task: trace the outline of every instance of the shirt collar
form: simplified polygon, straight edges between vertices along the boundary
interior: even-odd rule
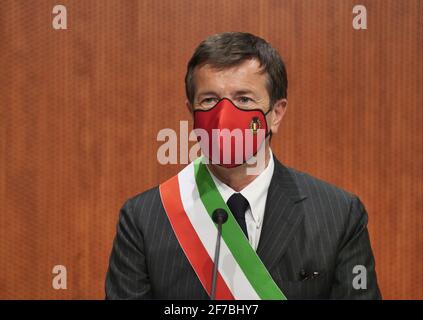
[[[250,205],[250,209],[254,220],[257,224],[261,224],[264,214],[264,207],[259,205],[262,204],[263,197],[267,197],[267,194],[273,174],[274,170],[274,164],[273,153],[269,147],[270,155],[268,164],[266,167],[256,178],[240,191],[240,192],[248,201]],[[221,181],[209,170],[211,176],[217,188],[226,204],[228,200],[236,191]]]

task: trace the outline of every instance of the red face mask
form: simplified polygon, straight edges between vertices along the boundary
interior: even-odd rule
[[[268,132],[268,128],[266,119],[266,115],[270,110],[265,113],[259,109],[244,110],[239,108],[226,98],[222,98],[213,108],[206,110],[194,110],[194,128],[201,148],[204,155],[213,163],[228,168],[236,167],[244,163],[257,153],[267,136],[271,135],[271,131]]]

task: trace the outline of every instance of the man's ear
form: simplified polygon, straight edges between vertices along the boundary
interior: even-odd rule
[[[187,106],[188,112],[192,115],[193,113],[193,109],[191,104],[187,98],[185,101],[186,108]]]
[[[286,112],[288,102],[287,99],[283,98],[275,102],[273,109],[270,113],[271,117],[270,122],[270,128],[273,134],[277,133],[280,125],[284,116]]]

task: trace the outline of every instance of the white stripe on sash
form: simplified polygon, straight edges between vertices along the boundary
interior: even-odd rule
[[[189,219],[211,259],[214,260],[214,256],[217,234],[217,229],[205,208],[200,198],[195,179],[194,172],[194,163],[191,163],[178,174],[178,178],[180,189],[180,194],[183,206]],[[218,269],[222,277],[231,291],[235,299],[256,300],[260,298],[250,283],[239,265],[231,253],[223,238],[221,240],[219,265]]]

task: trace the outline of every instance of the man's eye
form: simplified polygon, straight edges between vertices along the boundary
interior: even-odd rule
[[[202,101],[205,103],[211,103],[216,99],[212,98],[207,98]]]
[[[217,102],[217,98],[206,98],[202,100],[201,99],[200,105],[203,107],[210,107],[214,106]]]
[[[249,103],[253,101],[251,98],[247,97],[240,97],[239,100],[239,102],[244,104]]]

